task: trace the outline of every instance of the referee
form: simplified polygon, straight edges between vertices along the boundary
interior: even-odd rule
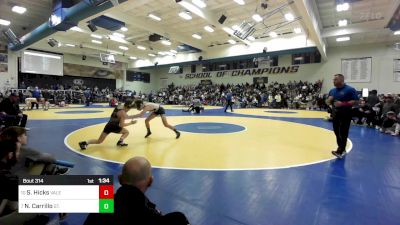
[[[356,104],[359,99],[356,90],[352,87],[344,83],[344,76],[341,74],[335,74],[333,80],[335,88],[331,89],[327,101],[328,105],[332,106],[333,129],[336,136],[337,143],[338,147],[336,151],[332,151],[332,154],[339,158],[343,158],[346,153],[346,147],[349,130],[352,117],[352,107]]]

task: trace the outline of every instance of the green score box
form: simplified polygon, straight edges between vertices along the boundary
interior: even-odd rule
[[[99,199],[99,213],[114,213],[114,200],[112,199]]]

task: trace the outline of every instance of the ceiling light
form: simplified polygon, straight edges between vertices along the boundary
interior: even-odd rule
[[[176,54],[178,52],[175,50],[170,50],[170,52]]]
[[[134,60],[138,59],[136,58],[138,57],[130,56],[129,59]]]
[[[400,30],[396,31],[395,30],[394,35],[400,35]]]
[[[125,51],[129,49],[128,47],[124,46],[119,46],[119,49],[124,50],[125,50]]]
[[[75,45],[73,44],[64,44],[67,46],[71,47],[75,47]]]
[[[237,25],[233,25],[232,28],[234,30],[239,30],[241,28]]]
[[[289,13],[286,13],[284,16],[287,21],[293,21],[294,19],[294,18],[293,14]]]
[[[198,39],[202,39],[202,37],[198,34],[193,34],[192,37]]]
[[[69,29],[75,31],[79,32],[83,32],[84,31],[80,28],[76,26],[73,27]]]
[[[163,56],[167,54],[166,52],[158,52],[158,54]]]
[[[110,35],[108,36],[110,40],[115,41],[121,43],[128,44],[128,42],[122,38],[112,35]]]
[[[56,26],[61,23],[61,16],[58,16],[54,14],[52,14],[49,19],[49,24],[52,26]]]
[[[227,27],[223,27],[223,30],[230,34],[233,34],[234,32],[231,28]]]
[[[12,11],[17,13],[22,14],[26,12],[26,8],[19,6],[14,6],[13,8],[12,6]]]
[[[207,25],[207,26],[204,27],[205,30],[209,32],[214,32],[214,29],[211,27]]]
[[[227,41],[231,44],[236,44],[236,41],[231,39],[230,39]]]
[[[344,20],[339,20],[338,23],[339,28],[340,27],[347,26],[348,22],[345,18]]]
[[[123,38],[125,37],[125,35],[120,33],[115,32],[111,35],[118,37]]]
[[[154,20],[159,21],[161,21],[161,18],[155,15],[150,13],[149,15],[148,13],[148,17],[149,17]]]
[[[157,55],[151,53],[147,55],[154,57]]]
[[[192,0],[193,3],[200,8],[205,8],[206,7],[206,3],[202,0]]]
[[[256,22],[260,22],[264,19],[258,14],[255,14],[252,16],[253,20],[255,20]]]
[[[344,3],[342,4],[338,4],[336,7],[336,9],[338,12],[345,11],[349,10],[349,3]]]
[[[237,4],[242,5],[244,5],[245,4],[244,0],[234,0]]]
[[[128,31],[128,28],[126,27],[121,27],[121,29],[120,30],[124,32]]]
[[[348,37],[341,37],[336,39],[337,42],[342,42],[351,40],[350,39],[350,37],[346,36]]]
[[[294,28],[294,32],[297,34],[301,33],[302,32],[301,28]]]
[[[191,20],[192,18],[192,16],[187,12],[180,12],[178,15],[182,18],[186,20]]]
[[[102,42],[97,40],[93,40],[90,42],[98,44],[102,44]]]
[[[91,34],[91,37],[99,39],[102,39],[102,36],[101,35]]]
[[[52,55],[48,54],[33,52],[29,52],[25,51],[24,54],[29,55],[44,57],[51,58],[59,59],[62,57],[60,56]]]
[[[10,21],[5,20],[1,19],[0,20],[0,25],[5,25],[6,26],[10,25]]]
[[[187,1],[180,1],[179,4],[186,9],[187,14],[188,13],[192,13],[199,16],[199,17],[204,18],[206,17],[203,11],[198,7],[197,7],[189,2]],[[188,14],[190,15],[192,14]]]
[[[138,45],[137,48],[141,50],[145,50],[147,49],[143,46]]]
[[[249,36],[246,38],[250,41],[255,41],[255,37],[251,36]]]
[[[161,43],[168,46],[172,44],[171,43],[169,40],[162,40]]]
[[[269,35],[270,37],[274,38],[278,36],[279,35],[275,32],[270,32]]]

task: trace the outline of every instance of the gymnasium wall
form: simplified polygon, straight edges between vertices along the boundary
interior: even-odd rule
[[[348,83],[352,86],[359,90],[363,88],[376,89],[381,93],[400,93],[400,82],[394,82],[393,75],[393,59],[400,58],[400,52],[393,50],[389,45],[383,44],[372,44],[370,45],[361,45],[341,47],[328,48],[328,61],[314,64],[302,64],[296,73],[273,74],[263,75],[268,77],[269,82],[287,82],[291,80],[315,81],[320,79],[324,81],[323,92],[326,93],[333,87],[332,80],[333,74],[341,72],[341,58],[372,57],[372,71],[371,82],[365,83]],[[245,83],[243,82],[253,83],[253,76],[227,76],[221,77],[185,79],[185,75],[191,72],[190,65],[185,67],[182,74],[168,74],[169,67],[162,66],[156,69],[148,70],[152,75],[151,83],[157,90],[166,84],[174,83],[176,85],[198,84],[201,80],[210,79],[215,83]],[[291,66],[291,55],[287,56],[281,56],[279,59],[279,66],[284,67]],[[201,73],[201,65],[197,65],[196,73]]]

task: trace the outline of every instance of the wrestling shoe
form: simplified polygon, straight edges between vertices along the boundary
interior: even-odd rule
[[[145,138],[149,137],[152,133],[151,132],[147,132],[147,135],[146,133]]]
[[[79,142],[80,149],[82,150],[86,150],[86,149],[88,145],[86,141],[81,141],[83,142]]]
[[[117,146],[124,147],[129,145],[127,144],[122,141],[118,141],[117,144]]]

